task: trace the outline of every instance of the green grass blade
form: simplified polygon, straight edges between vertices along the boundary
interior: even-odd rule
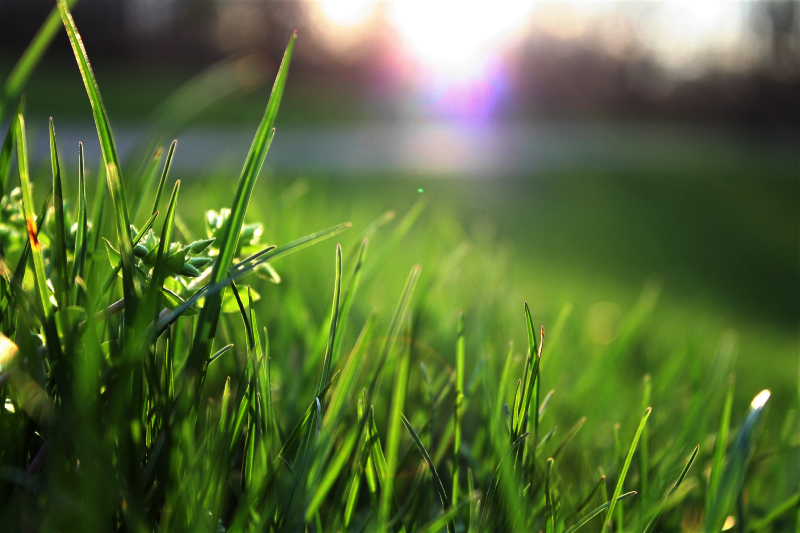
[[[642,434],[640,448],[640,500],[647,501],[649,482],[650,457],[649,452],[649,431],[646,425]],[[646,374],[643,380],[642,410],[646,409],[651,403],[651,391],[652,387],[650,374]]]
[[[72,276],[73,285],[70,296],[70,305],[78,305],[80,285],[76,280],[85,278],[85,268],[87,249],[87,242],[88,234],[85,177],[85,165],[83,144],[79,143],[78,187],[77,226],[74,254]]]
[[[53,182],[53,201],[55,221],[55,233],[50,240],[53,251],[55,278],[55,296],[59,309],[66,309],[69,304],[69,284],[67,270],[66,229],[63,196],[61,170],[53,121],[51,117],[49,124],[50,148],[52,176]]]
[[[322,370],[318,381],[317,394],[328,380],[330,374],[331,362],[334,354],[337,335],[337,328],[339,319],[339,315],[341,291],[342,265],[342,254],[341,245],[337,243],[336,250],[334,288],[334,292],[329,329],[329,338],[323,362]]]
[[[101,97],[100,92],[79,33],[70,12],[66,0],[57,0],[57,4],[75,56],[90,102],[105,164],[107,180],[115,210],[119,243],[123,266],[123,290],[126,302],[126,312],[131,316],[135,315],[135,310],[140,291],[133,258],[132,246],[129,228],[130,222],[121,175],[121,167],[107,114]]]
[[[440,498],[443,510],[446,514],[451,507],[451,504],[447,496],[441,477],[440,477],[430,456],[416,433],[410,423],[404,415],[402,415],[402,421],[429,467],[431,471],[434,484]],[[455,529],[455,525],[452,518],[447,524],[448,531],[452,533]]]
[[[417,283],[421,269],[419,264],[411,269],[402,293],[400,300],[390,323],[389,332],[382,345],[378,356],[377,367],[374,372],[367,393],[366,403],[369,404],[373,395],[378,388],[381,377],[382,369],[399,333]]]
[[[618,502],[636,494],[635,490],[621,495],[620,495],[614,499],[603,504],[589,513],[578,521],[576,524],[567,529],[565,533],[573,533],[582,527],[592,519],[598,515],[604,510],[610,507],[612,503]]]
[[[38,239],[38,228],[33,209],[31,184],[28,167],[28,153],[24,119],[23,115],[18,115],[16,122],[16,137],[18,164],[18,168],[23,198],[23,207],[34,266],[34,276],[37,290],[39,310],[45,318],[51,316],[51,305],[45,272],[41,245]]]
[[[476,496],[470,492],[471,495],[460,504],[456,506],[451,507],[446,511],[440,514],[416,530],[415,533],[431,533],[441,531],[443,527],[448,527],[459,513],[460,510],[466,506],[470,506],[474,505],[476,501]]]
[[[177,140],[175,140],[171,143],[157,188],[156,193],[151,211],[151,216],[158,211],[158,206],[167,178],[177,144]]]
[[[11,167],[11,163],[13,155],[16,132],[16,128],[17,116],[24,114],[25,101],[23,97],[20,101],[16,112],[12,119],[5,137],[2,148],[0,151],[0,198],[5,194]],[[0,112],[0,119],[2,119],[2,112]]]
[[[149,188],[158,170],[158,164],[163,156],[164,151],[162,147],[158,147],[153,153],[146,163],[139,182],[134,192],[134,202],[130,212],[131,221],[135,221],[146,192]]]
[[[96,253],[102,241],[102,228],[105,216],[106,194],[107,187],[105,184],[105,176],[103,168],[97,175],[97,185],[95,188],[95,196],[93,201],[91,221],[90,220],[91,234],[91,240],[89,250]]]
[[[36,67],[61,26],[58,8],[54,8],[27,47],[7,78],[3,88],[3,94],[0,100],[0,121],[4,115],[4,107],[19,96]],[[75,4],[77,0],[66,0],[69,7]]]
[[[712,497],[716,495],[719,489],[719,485],[723,472],[729,432],[735,386],[735,375],[731,374],[723,406],[719,429],[717,435],[714,454],[706,497],[706,509],[710,508]]]
[[[745,474],[757,441],[763,421],[766,406],[770,397],[770,391],[764,390],[753,399],[747,414],[735,438],[716,493],[712,495],[710,506],[705,511],[704,531],[707,533],[720,531],[728,515],[733,508],[743,486]]]
[[[547,466],[545,472],[545,509],[546,529],[546,533],[555,533],[555,510],[553,500],[553,496],[551,488],[551,483],[552,469],[554,464],[554,460],[552,457],[547,459]]]
[[[800,506],[800,493],[797,493],[785,500],[774,509],[767,516],[751,525],[748,529],[749,532],[756,533],[764,530],[774,523],[779,518],[794,508]]]
[[[364,238],[361,243],[358,254],[348,286],[342,301],[337,332],[336,346],[333,357],[334,365],[339,359],[339,353],[341,349],[341,338],[345,331],[353,301],[354,301],[362,270],[362,266],[366,256],[367,247],[369,242],[368,238]]]
[[[336,427],[344,413],[344,409],[354,392],[357,375],[363,363],[368,344],[372,338],[372,334],[376,320],[376,312],[372,312],[366,321],[342,369],[342,373],[337,385],[332,392],[328,407],[325,416],[324,423]]]
[[[286,82],[296,36],[294,33],[286,49],[264,116],[259,126],[242,170],[230,214],[225,224],[222,237],[218,245],[220,251],[211,271],[210,284],[217,284],[224,280],[232,263],[252,191],[274,135],[274,124]],[[200,315],[190,354],[185,367],[190,374],[196,372],[207,355],[208,347],[216,332],[216,323],[221,310],[222,294],[217,292],[208,295]]]
[[[155,264],[153,268],[150,283],[148,290],[146,308],[148,313],[156,320],[161,308],[161,304],[162,288],[168,274],[168,267],[167,263],[168,259],[169,248],[172,238],[178,194],[180,189],[180,182],[178,179],[175,184],[169,201],[167,213],[163,225]]]
[[[402,412],[404,408],[407,389],[410,353],[410,346],[403,346],[396,365],[389,414],[386,442],[386,468],[385,483],[382,487],[380,502],[379,525],[379,531],[387,531],[392,506],[396,503],[396,497],[394,489],[394,485],[398,463],[399,448],[401,433],[401,426]]]
[[[57,5],[80,71],[90,102],[97,130],[104,161],[106,166],[113,164],[118,172],[121,166],[105,108],[101,97],[100,92],[79,33],[69,10],[69,5],[66,0],[57,0]],[[127,211],[125,214],[127,219]]]
[[[572,439],[582,427],[586,421],[586,417],[582,417],[575,424],[568,432],[564,437],[555,450],[552,455],[554,459],[558,457]]]
[[[27,267],[28,260],[31,253],[31,244],[30,239],[27,239],[19,260],[18,259],[17,267],[12,278],[11,283],[14,286],[19,286],[22,284]],[[51,187],[40,209],[39,214],[36,219],[37,237],[45,220],[45,219],[52,195],[52,187]]]
[[[652,411],[648,406],[640,422],[618,477],[617,483],[612,497],[606,515],[603,527],[604,531],[611,526],[611,521],[616,504],[623,490],[623,485],[635,451],[645,425]]]
[[[664,510],[666,501],[680,486],[696,458],[699,451],[699,445],[694,448],[691,458],[687,462],[676,481],[662,501],[655,515],[651,519],[645,528],[644,533],[648,533],[651,532]]]
[[[347,435],[341,446],[336,452],[329,464],[325,467],[325,472],[322,478],[316,486],[305,514],[306,521],[310,521],[336,481],[344,466],[345,466],[360,435],[360,432],[356,426]]]
[[[136,272],[136,267],[133,252],[133,245],[130,234],[130,224],[125,206],[121,179],[118,172],[118,168],[113,164],[109,164],[106,169],[109,188],[116,215],[118,241],[120,245],[120,252],[122,265],[123,283],[123,293],[126,304],[126,311],[129,316],[135,316],[137,303],[140,295],[139,279]]]
[[[455,362],[456,372],[454,409],[453,421],[454,427],[453,456],[453,475],[452,496],[451,500],[453,505],[458,505],[460,468],[460,452],[462,436],[461,429],[463,414],[464,390],[465,343],[464,320],[464,316],[462,312],[458,319]]]

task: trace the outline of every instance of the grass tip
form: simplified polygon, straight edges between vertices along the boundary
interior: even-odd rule
[[[751,403],[751,408],[756,409],[762,409],[769,399],[771,395],[770,390],[766,389],[758,393]]]

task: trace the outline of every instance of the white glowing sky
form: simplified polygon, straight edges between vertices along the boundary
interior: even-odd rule
[[[637,19],[641,44],[667,67],[678,70],[693,67],[692,62],[705,55],[712,54],[716,61],[741,62],[746,59],[747,47],[742,41],[747,32],[747,2],[735,2],[731,0],[666,0],[654,3],[643,0],[634,3],[603,0],[559,0],[552,2],[523,0],[317,0],[316,9],[332,32],[354,34],[382,16],[401,39],[402,45],[410,60],[441,74],[457,77],[473,75],[484,67],[487,61],[531,28],[556,35],[574,37],[597,33],[597,28],[623,13],[625,4],[647,12],[647,17]],[[615,33],[606,34],[609,47],[614,47]]]

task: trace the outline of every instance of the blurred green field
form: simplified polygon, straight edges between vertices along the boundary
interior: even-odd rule
[[[447,291],[439,294],[437,311],[454,323],[458,309],[480,309],[482,300],[494,300],[497,313],[512,320],[495,319],[500,328],[493,336],[521,341],[518,325],[521,300],[527,300],[547,325],[553,323],[566,304],[572,307],[567,328],[584,339],[579,351],[599,354],[615,341],[626,318],[649,287],[658,287],[658,299],[647,322],[647,340],[633,368],[618,368],[621,377],[657,373],[665,358],[691,348],[694,357],[709,361],[722,334],[735,331],[740,343],[736,369],[740,376],[739,401],[745,402],[753,391],[773,387],[776,402],[791,404],[797,391],[798,361],[798,292],[800,273],[798,246],[798,182],[788,166],[755,179],[747,167],[734,172],[628,173],[562,171],[514,180],[373,176],[351,179],[341,176],[264,176],[257,186],[249,218],[264,221],[266,242],[280,242],[347,219],[355,228],[341,237],[352,248],[359,231],[385,211],[394,210],[400,215],[418,201],[425,203],[424,213],[390,256],[368,292],[377,292],[366,306],[387,300],[413,264],[453,280]],[[293,288],[294,279],[304,280],[297,289],[309,303],[331,283],[332,273],[315,267],[326,260],[324,246],[305,252],[315,256],[311,263],[292,259],[284,283]],[[193,205],[209,206],[226,192],[225,177],[207,178],[188,177],[183,191]],[[440,261],[467,242],[466,266],[453,273],[435,272]],[[465,267],[492,296],[458,280]],[[327,305],[310,305],[318,322],[323,323]],[[199,224],[191,212],[186,219]],[[281,287],[271,289],[279,299]]]

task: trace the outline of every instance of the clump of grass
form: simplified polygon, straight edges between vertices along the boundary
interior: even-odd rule
[[[648,376],[641,404],[614,406],[623,416],[616,453],[601,433],[582,438],[587,417],[604,420],[596,379],[609,375],[630,349],[646,305],[635,312],[624,337],[597,366],[572,368],[584,378],[573,387],[581,412],[562,436],[548,420],[568,420],[570,415],[544,415],[558,409],[558,401],[541,392],[549,366],[544,327],[535,328],[531,308],[525,303],[526,356],[519,358],[512,345],[499,363],[470,351],[480,330],[491,340],[490,325],[476,324],[463,313],[453,331],[442,335],[452,347],[454,370],[437,372],[422,365],[415,338],[440,307],[417,303],[436,290],[435,277],[423,279],[419,265],[412,268],[384,334],[375,311],[365,314],[353,303],[420,215],[421,202],[399,221],[376,260],[366,250],[395,215],[384,215],[366,229],[350,250],[335,246],[333,296],[327,325],[300,324],[321,339],[301,365],[273,347],[301,334],[284,325],[297,302],[288,301],[272,334],[259,326],[256,291],[240,284],[258,272],[276,284],[281,280],[272,262],[349,229],[348,222],[278,245],[259,244],[260,226],[244,223],[254,186],[271,143],[296,39],[291,38],[228,211],[209,212],[206,238],[191,239],[179,216],[180,182],[175,182],[165,207],[160,205],[176,144],[170,145],[159,181],[154,181],[165,147],[157,147],[144,165],[131,209],[109,120],[85,50],[65,0],[57,4],[87,90],[103,154],[102,176],[110,194],[99,188],[91,211],[87,202],[83,149],[79,147],[75,210],[65,200],[65,171],[52,122],[50,128],[52,187],[42,207],[33,203],[23,102],[19,102],[0,153],[4,256],[0,290],[0,475],[0,519],[8,531],[475,531],[643,531],[688,529],[715,532],[730,526],[740,531],[785,530],[797,525],[796,424],[774,448],[754,456],[770,393],[758,393],[731,441],[727,438],[733,410],[733,380],[722,404],[731,351],[723,348],[686,411],[667,393],[655,400]],[[142,196],[152,190],[156,200],[145,224],[134,228]],[[217,367],[236,368],[219,389],[209,384],[209,374]],[[445,276],[463,256],[462,250],[432,268]],[[54,33],[48,21],[31,48],[40,51]],[[113,213],[115,238],[100,246],[106,228],[104,212]],[[16,72],[30,72],[40,52],[26,54]],[[715,435],[706,429],[721,404],[721,425]],[[20,190],[11,189],[14,151]],[[553,328],[562,331],[564,317]]]

